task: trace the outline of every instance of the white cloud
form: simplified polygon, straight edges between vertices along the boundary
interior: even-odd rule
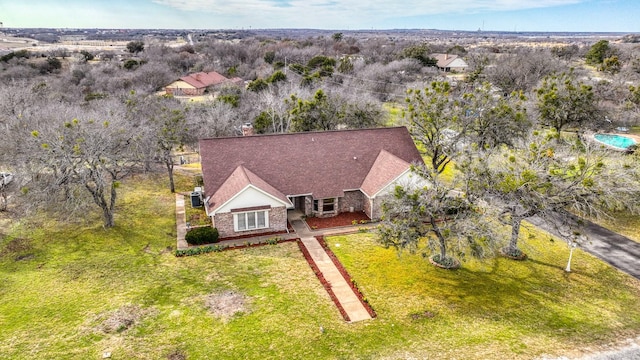
[[[373,0],[367,1],[357,0],[222,0],[151,0],[155,3],[187,11],[202,11],[223,14],[252,15],[261,16],[253,11],[279,12],[284,11],[301,15],[300,11],[320,11],[324,14],[337,14],[344,13],[380,16],[392,14],[399,15],[429,15],[445,13],[471,13],[479,11],[504,11],[551,7],[585,2],[585,0],[446,0],[408,0],[401,3],[396,0]]]
[[[152,0],[154,3],[186,11],[210,13],[218,16],[229,17],[257,27],[312,27],[323,28],[339,26],[357,27],[362,25],[369,26],[387,19],[442,14],[470,14],[488,11],[508,11],[550,7],[580,3],[586,0],[422,0],[407,0],[400,3],[396,0],[231,0]]]

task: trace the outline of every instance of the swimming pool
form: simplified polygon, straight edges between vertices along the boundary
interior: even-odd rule
[[[621,150],[625,150],[632,146],[638,143],[632,138],[620,135],[610,134],[595,134],[594,139],[604,144]]]

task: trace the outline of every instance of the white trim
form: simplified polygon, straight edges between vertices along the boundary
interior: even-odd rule
[[[273,199],[282,204],[287,208],[293,207],[293,205],[289,199],[288,203],[283,201],[279,198],[274,196],[252,184],[249,184],[235,194],[228,200],[224,203],[216,207],[216,211],[215,211],[209,215],[213,216],[217,214],[219,209],[222,209],[230,203],[248,189],[250,188],[254,189],[263,194]]]
[[[308,196],[312,196],[314,194],[312,193],[308,193],[304,194],[300,194],[290,195],[286,195],[287,198],[298,197]]]
[[[263,210],[257,210],[241,212],[233,213],[234,232],[239,232],[256,230],[265,229],[269,228],[269,212],[268,208]],[[254,213],[254,221],[255,227],[251,228],[240,229],[238,225],[238,220],[240,216],[243,216],[245,221],[245,228],[247,225],[249,217],[248,218],[247,214]],[[257,214],[261,212],[265,213],[264,214],[264,218],[265,226],[258,226],[258,219]]]

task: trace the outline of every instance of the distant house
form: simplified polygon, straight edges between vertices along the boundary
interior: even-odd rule
[[[447,72],[454,71],[463,72],[468,68],[468,64],[461,58],[457,55],[447,54],[431,54],[430,56],[438,61],[436,67],[441,70]]]
[[[210,72],[199,72],[182,77],[178,80],[173,82],[165,87],[166,94],[178,96],[199,96],[204,94],[206,89],[210,87],[225,84],[234,84],[239,86],[243,84],[243,80],[239,78],[234,78],[230,79],[214,71]]]
[[[388,128],[298,133],[207,139],[200,140],[200,152],[203,174],[206,212],[222,237],[227,237],[287,230],[287,210],[297,210],[308,216],[329,217],[344,212],[363,211],[372,219],[380,218],[382,198],[394,189],[395,184],[412,181],[411,163],[424,163],[406,127]]]

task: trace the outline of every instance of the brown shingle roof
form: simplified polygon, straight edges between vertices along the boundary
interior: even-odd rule
[[[459,56],[458,55],[448,54],[432,54],[431,56],[437,60],[437,67],[441,68],[445,68],[449,66],[453,61],[459,58]]]
[[[386,128],[280,134],[257,136],[208,139],[200,140],[200,151],[206,193],[210,195],[216,193],[237,167],[241,165],[285,195],[300,195],[311,194],[316,198],[340,197],[345,190],[360,189],[382,149],[408,163],[423,162],[406,127]]]
[[[212,85],[216,85],[230,81],[229,79],[218,73],[214,71],[206,73],[207,72],[200,72],[188,75],[180,78],[182,80],[193,86],[198,89],[207,87]]]
[[[362,190],[367,196],[372,197],[387,185],[398,177],[410,167],[409,163],[382,149],[375,161],[370,171],[364,180],[361,187]]]
[[[259,189],[286,203],[290,203],[286,196],[249,170],[244,168],[244,166],[239,165],[223,183],[211,197],[207,203],[208,211],[213,212],[226,203],[242,190],[249,185],[253,185]]]

